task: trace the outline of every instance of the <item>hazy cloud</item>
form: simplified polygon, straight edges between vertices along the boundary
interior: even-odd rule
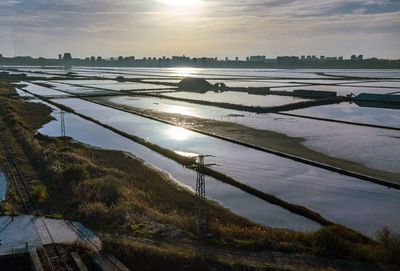
[[[400,46],[400,1],[396,0],[279,0],[198,0],[198,5],[194,8],[169,5],[162,0],[19,0],[2,0],[0,4],[0,33],[7,33],[2,35],[2,52],[10,54],[16,50],[25,54],[40,55],[55,54],[63,50],[70,50],[77,55],[98,54],[110,55],[119,54],[162,55],[182,53],[194,55],[219,55],[223,54],[243,56],[254,53],[276,54],[301,54],[313,49],[322,54],[345,54],[362,49],[360,43],[369,43],[368,52],[359,53],[381,56],[400,57],[398,50]],[[341,48],[332,44],[347,44]]]

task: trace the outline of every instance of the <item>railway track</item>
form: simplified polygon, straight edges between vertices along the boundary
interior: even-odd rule
[[[68,262],[68,254],[56,244],[44,219],[40,216],[31,219],[32,224],[40,241],[43,248],[43,255],[41,255],[41,260],[47,262],[49,269],[53,271],[76,270]],[[11,149],[9,148],[3,135],[0,135],[0,146],[5,158],[9,177],[15,186],[23,204],[26,213],[39,212],[39,209],[36,203],[32,198],[32,194],[26,182],[27,178],[23,175],[13,154]],[[99,259],[112,270],[121,271],[129,270],[104,252],[100,246],[92,241],[90,237],[89,237],[71,222],[67,220],[63,220],[65,224],[83,240],[96,254],[98,259]],[[46,244],[39,232],[37,225],[37,220],[43,224],[46,233],[50,239],[50,243]],[[46,190],[55,212],[60,213],[47,189]]]
[[[4,155],[6,162],[8,171],[8,175],[11,180],[14,184],[20,197],[23,204],[24,208],[27,213],[31,213],[35,211],[39,212],[39,209],[35,201],[33,200],[31,191],[26,183],[25,177],[22,173],[14,156],[11,149],[7,145],[5,139],[3,135],[0,135],[0,141],[1,149]],[[38,230],[35,222],[32,217],[32,223],[38,236],[40,241],[43,248],[43,253],[46,260],[49,266],[50,270],[55,271],[70,271],[75,269],[69,264],[67,262],[68,255],[55,243],[53,237],[50,232],[48,228],[44,219],[40,215],[38,218],[43,225],[50,239],[50,244],[45,244]]]

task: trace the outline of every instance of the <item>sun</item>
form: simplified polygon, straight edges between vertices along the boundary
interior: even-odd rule
[[[194,7],[200,3],[202,1],[200,0],[161,0],[160,2],[166,5],[168,5],[178,7]]]

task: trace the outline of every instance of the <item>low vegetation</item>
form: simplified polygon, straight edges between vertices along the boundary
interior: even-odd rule
[[[18,100],[0,97],[0,127],[5,135],[9,133],[9,142],[16,151],[19,147],[23,166],[25,159],[30,164],[23,168],[33,178],[29,184],[33,192],[34,199],[39,203],[45,214],[81,221],[102,236],[107,248],[129,266],[140,264],[144,266],[135,270],[153,270],[160,267],[164,270],[203,270],[210,266],[217,270],[247,270],[244,266],[252,266],[261,270],[275,270],[261,259],[256,263],[227,262],[212,257],[210,252],[199,256],[197,252],[184,254],[184,249],[174,250],[172,246],[166,250],[155,244],[159,242],[167,242],[171,244],[186,243],[193,248],[197,242],[194,224],[194,211],[195,197],[192,192],[178,185],[165,174],[148,166],[142,161],[122,152],[96,149],[75,141],[69,137],[53,138],[37,134],[35,130],[51,119],[50,108],[40,104],[23,102]],[[265,250],[276,250],[284,252],[298,252],[333,257],[399,264],[400,236],[385,228],[377,234],[377,240],[373,240],[357,232],[338,225],[327,226],[314,233],[304,233],[261,226],[236,215],[212,201],[208,201],[209,231],[213,237],[203,242],[203,246],[235,249],[240,251],[253,252]],[[152,240],[149,245],[145,245],[147,240]],[[52,208],[53,201],[58,209]],[[14,208],[22,208],[17,203]]]

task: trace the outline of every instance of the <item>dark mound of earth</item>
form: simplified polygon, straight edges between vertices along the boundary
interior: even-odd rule
[[[213,85],[212,85],[206,80],[202,78],[187,77],[183,79],[178,83],[178,85],[179,89],[183,90],[199,92],[205,92],[209,90],[213,89]]]

